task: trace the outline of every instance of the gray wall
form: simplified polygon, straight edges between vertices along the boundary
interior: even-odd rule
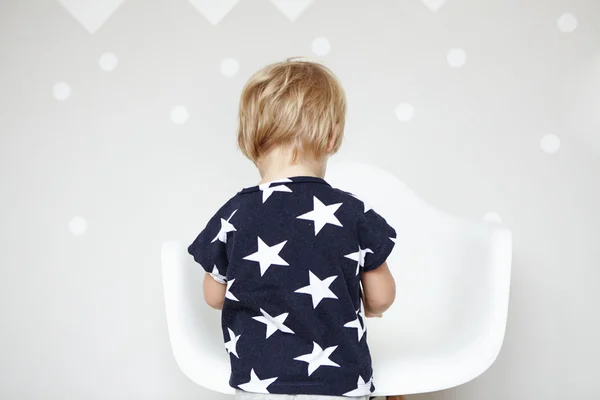
[[[448,0],[435,12],[418,0],[316,0],[293,23],[267,0],[242,1],[214,27],[187,0],[126,0],[105,22],[101,17],[121,1],[106,1],[94,11],[92,1],[67,0],[80,22],[57,1],[0,1],[0,273],[0,399],[226,399],[195,386],[180,373],[171,354],[166,330],[160,271],[160,245],[168,239],[190,240],[218,205],[241,187],[256,183],[258,175],[235,149],[237,95],[246,79],[261,65],[290,56],[311,56],[324,61],[341,77],[350,103],[346,141],[337,158],[373,163],[397,175],[430,204],[474,220],[495,211],[514,232],[515,248],[511,301],[505,345],[496,363],[483,376],[460,388],[414,398],[432,400],[451,398],[470,400],[597,399],[600,325],[600,211],[600,3],[596,0]],[[446,56],[453,47],[465,50],[466,64],[451,68]],[[332,47],[319,58],[311,51],[314,38],[326,37]],[[220,62],[232,56],[240,65],[233,77],[221,74]],[[399,103],[409,103],[415,112],[409,121],[400,121],[395,111]],[[115,53],[119,63],[107,72],[98,63],[105,52]],[[189,117],[184,120],[176,106],[184,106]],[[112,59],[104,57],[102,66],[110,69]]]

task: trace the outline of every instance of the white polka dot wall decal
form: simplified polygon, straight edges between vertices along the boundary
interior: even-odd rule
[[[189,116],[189,114],[185,106],[174,106],[171,110],[171,118],[172,122],[179,125],[184,124],[188,120]]]
[[[553,154],[557,152],[560,148],[560,140],[557,135],[552,134],[548,134],[543,136],[540,142],[541,149],[546,153],[549,154]]]
[[[328,54],[330,52],[331,46],[330,42],[327,38],[323,37],[317,37],[312,43],[312,51],[318,56],[324,56]]]
[[[232,58],[226,58],[221,61],[220,68],[222,74],[227,77],[232,77],[236,75],[240,68],[239,63],[236,59]]]
[[[402,103],[397,106],[397,107],[395,111],[397,117],[399,121],[405,122],[409,121],[413,118],[414,114],[414,107],[411,105],[407,103]]]
[[[493,212],[489,212],[484,215],[483,220],[487,222],[495,223],[500,224],[502,223],[502,219],[501,218],[497,213]]]
[[[60,81],[60,82],[55,83],[53,87],[53,94],[56,99],[62,101],[66,100],[70,95],[71,93],[71,87],[65,82]]]
[[[447,61],[450,66],[456,68],[462,67],[466,62],[467,58],[467,56],[464,50],[459,48],[453,48],[448,51],[447,56]]]
[[[101,55],[99,62],[99,66],[100,64],[101,69],[107,72],[113,71],[117,66],[118,64],[118,60],[117,56],[113,53],[108,52]]]
[[[578,21],[577,23],[577,19],[573,14],[567,13],[565,13],[558,18],[557,23],[559,30],[565,33],[570,33],[574,31],[577,27]]]
[[[78,216],[75,216],[70,220],[69,225],[69,229],[72,234],[76,236],[80,236],[84,234],[87,229],[87,224],[86,220],[82,217]]]

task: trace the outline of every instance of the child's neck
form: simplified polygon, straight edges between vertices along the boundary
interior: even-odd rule
[[[323,178],[324,176],[324,171],[322,172],[314,168],[310,168],[309,166],[301,165],[291,165],[281,168],[267,169],[263,172],[260,173],[262,178],[259,184],[269,182],[280,179],[297,176],[311,176]]]
[[[296,176],[311,176],[323,178],[325,174],[326,166],[326,158],[316,159],[309,159],[304,158],[299,155],[297,162],[293,164],[290,162],[291,158],[291,153],[281,149],[276,149],[261,157],[260,161],[257,165],[262,179],[259,184],[265,183],[280,179]]]

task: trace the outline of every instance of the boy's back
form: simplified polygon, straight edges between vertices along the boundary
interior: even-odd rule
[[[383,218],[351,194],[331,187],[325,180],[312,176],[296,176],[243,189],[221,208],[189,247],[188,251],[215,280],[228,283],[222,314],[222,325],[226,350],[230,353],[231,371],[230,386],[249,392],[292,394],[313,394],[337,396],[365,396],[373,391],[371,360],[367,345],[361,296],[361,275],[382,265],[392,250],[396,233]]]

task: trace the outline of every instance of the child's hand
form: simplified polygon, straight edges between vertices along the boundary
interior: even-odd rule
[[[366,306],[365,306],[364,310],[366,319],[367,318],[380,318],[382,317],[382,313],[380,313],[378,314],[369,312],[369,311]],[[363,305],[365,305],[365,298],[364,293],[363,291],[362,296]]]
[[[368,318],[380,318],[382,317],[382,313],[378,314],[368,312],[370,311],[365,310],[365,317]]]

